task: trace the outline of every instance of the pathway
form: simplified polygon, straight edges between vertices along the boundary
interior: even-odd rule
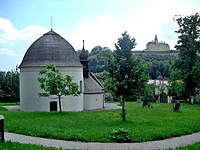
[[[81,149],[94,150],[152,150],[161,149],[174,148],[178,147],[192,144],[198,142],[200,142],[200,132],[195,133],[190,135],[186,135],[179,137],[172,138],[158,141],[153,141],[138,143],[96,143],[98,142],[92,143],[78,142],[70,141],[58,140],[50,139],[35,137],[28,136],[17,134],[5,132],[5,139],[6,141],[10,140],[14,142],[25,143],[27,143],[41,145],[49,147],[54,147],[58,148],[62,147],[63,148],[74,149],[83,150]]]
[[[120,109],[121,107],[116,104],[118,103],[105,103],[105,107],[100,109],[92,110],[88,110],[91,111],[98,111],[107,110]],[[5,108],[10,111],[20,111],[20,107],[18,104],[17,106],[15,105],[11,106],[0,106],[4,108]]]

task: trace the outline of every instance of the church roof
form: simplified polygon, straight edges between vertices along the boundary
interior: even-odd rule
[[[95,76],[93,73],[90,73],[88,78],[84,78],[84,93],[87,94],[93,94],[102,93],[104,92],[104,88],[102,84],[100,82]]]
[[[57,66],[74,66],[74,67],[78,66],[82,66],[76,53],[74,49],[71,44],[58,34],[55,32],[51,30],[38,39],[30,46],[26,52],[21,64],[20,65],[19,67],[21,68],[26,67],[45,66],[48,64],[53,64]]]
[[[88,58],[88,51],[85,50],[84,45],[84,39],[83,41],[83,48],[79,56],[80,60],[87,60]]]
[[[155,34],[155,39],[154,40],[147,43],[147,45],[153,44],[154,45],[168,46],[170,45],[164,42],[158,42],[157,34],[156,36]]]

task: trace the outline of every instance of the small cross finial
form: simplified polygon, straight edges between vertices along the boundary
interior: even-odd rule
[[[52,30],[52,22],[53,18],[51,16],[51,32]]]

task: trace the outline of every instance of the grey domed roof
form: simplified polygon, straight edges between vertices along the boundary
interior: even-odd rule
[[[83,48],[79,56],[80,60],[87,60],[88,58],[88,52],[89,51],[85,50],[84,45],[84,39],[83,42]]]
[[[48,64],[53,64],[57,66],[82,66],[76,53],[74,49],[71,44],[58,34],[57,33],[53,31],[49,31],[37,40],[30,46],[25,55],[20,66],[19,65],[20,68],[27,67],[41,66],[45,66]]]

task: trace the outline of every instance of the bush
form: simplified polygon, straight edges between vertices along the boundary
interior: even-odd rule
[[[156,87],[152,84],[146,84],[145,91],[144,92],[144,96],[142,98],[143,103],[142,106],[145,107],[149,107],[150,109],[151,106],[151,102],[155,102],[156,100],[154,96],[155,88]]]
[[[197,103],[200,104],[200,96],[199,94],[196,98]]]
[[[127,143],[132,141],[132,136],[131,132],[127,130],[124,128],[120,128],[116,130],[114,130],[111,134],[112,139],[114,142],[123,143]]]

